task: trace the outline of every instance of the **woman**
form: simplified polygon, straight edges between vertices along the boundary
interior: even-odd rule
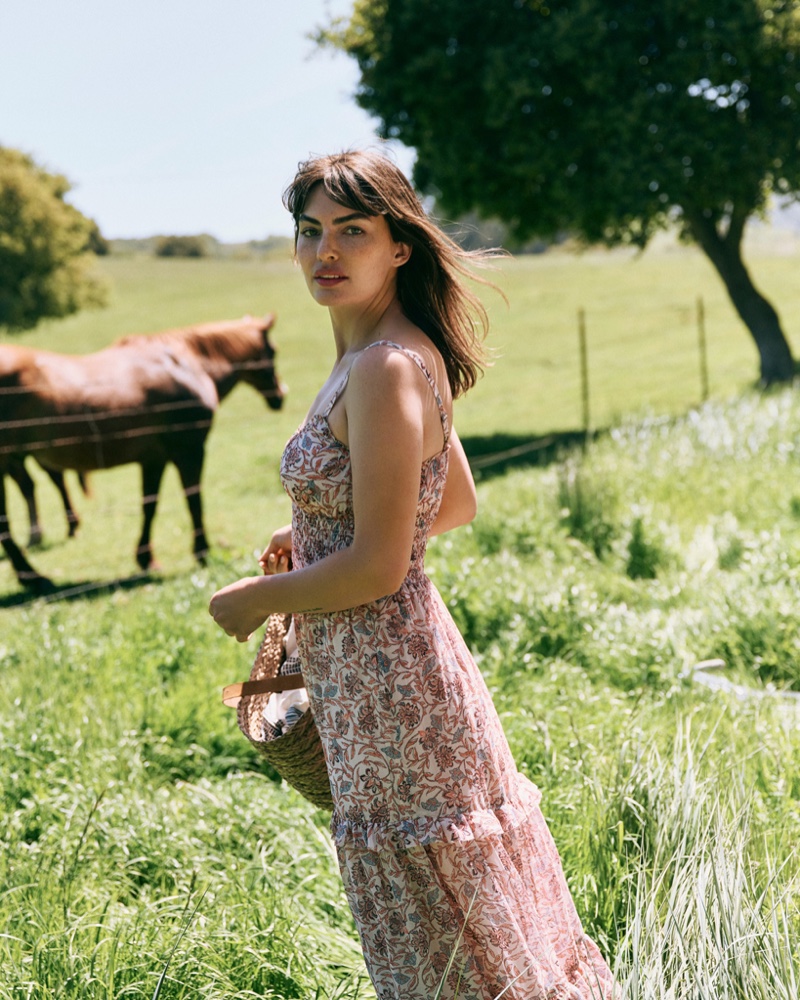
[[[292,501],[292,525],[275,532],[260,561],[266,575],[242,579],[213,595],[209,612],[225,631],[243,642],[273,612],[293,612],[304,672],[330,775],[334,805],[332,827],[342,875],[375,989],[381,1000],[431,1000],[444,977],[443,997],[471,1000],[555,998],[577,1000],[610,996],[611,974],[593,942],[584,935],[539,806],[540,791],[516,770],[484,680],[422,565],[427,538],[472,520],[476,509],[475,489],[462,446],[452,428],[452,399],[472,387],[483,359],[474,321],[487,325],[482,306],[462,282],[470,256],[446,238],[428,219],[407,179],[388,159],[374,152],[352,152],[306,161],[284,197],[294,218],[296,255],[313,298],[330,310],[336,361],[302,425],[284,449],[280,473]]]

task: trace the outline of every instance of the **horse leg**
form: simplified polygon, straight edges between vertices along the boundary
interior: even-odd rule
[[[10,534],[6,503],[5,482],[4,472],[0,471],[0,542],[12,566],[21,585],[37,592],[42,593],[53,589],[52,582],[34,570],[20,549],[13,540]]]
[[[159,490],[166,462],[161,461],[157,462],[142,463],[143,517],[142,531],[136,551],[136,562],[142,570],[157,569],[158,566],[153,557],[150,540],[152,524],[155,516]]]
[[[66,485],[64,473],[60,470],[56,470],[44,467],[46,472],[54,484],[60,495],[62,500],[66,515],[68,527],[68,537],[74,537],[80,525],[80,521],[72,506],[68,491]]]
[[[204,459],[204,442],[201,442],[199,448],[195,450],[189,449],[173,460],[179,472],[191,518],[193,527],[193,553],[197,561],[204,565],[208,554],[208,545],[203,522],[202,500],[200,484]]]
[[[15,458],[10,459],[8,470],[8,474],[17,484],[27,505],[30,525],[29,546],[39,545],[42,540],[42,534],[35,497],[35,483],[25,467],[24,460]]]

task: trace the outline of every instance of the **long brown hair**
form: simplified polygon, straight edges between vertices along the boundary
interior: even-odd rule
[[[410,258],[398,271],[398,298],[406,316],[432,340],[442,355],[453,396],[457,397],[473,386],[487,363],[486,353],[482,342],[488,331],[488,316],[482,302],[464,283],[465,276],[491,286],[486,280],[475,276],[468,265],[481,265],[497,255],[497,251],[466,251],[440,230],[427,214],[408,179],[387,156],[373,150],[354,150],[310,159],[299,164],[297,174],[283,196],[284,205],[294,218],[296,246],[300,218],[313,188],[321,183],[327,195],[337,203],[370,216],[385,215],[393,240],[408,244],[412,249]]]

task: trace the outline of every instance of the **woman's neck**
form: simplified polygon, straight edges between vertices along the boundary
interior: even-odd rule
[[[337,355],[337,361],[341,360],[345,355],[357,352],[376,340],[385,336],[403,314],[399,301],[394,295],[379,300],[366,307],[361,306],[357,309],[349,309],[345,307],[338,309],[334,307],[329,308]]]

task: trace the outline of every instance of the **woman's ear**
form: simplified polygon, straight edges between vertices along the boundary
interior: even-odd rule
[[[399,267],[404,265],[410,258],[412,250],[411,245],[403,242],[397,242],[394,258],[394,266]]]

